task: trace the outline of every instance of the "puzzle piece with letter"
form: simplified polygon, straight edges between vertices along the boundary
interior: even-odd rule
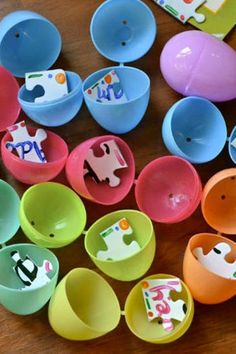
[[[42,129],[38,129],[35,134],[35,136],[31,136],[28,132],[25,122],[26,121],[22,121],[7,128],[8,132],[12,135],[13,140],[6,143],[6,148],[11,151],[16,150],[19,157],[24,160],[34,162],[43,163],[47,162],[45,155],[41,147],[41,142],[47,138],[47,133]]]
[[[170,13],[171,15],[175,17],[183,23],[187,21],[192,17],[194,18],[196,22],[200,23],[204,21],[205,21],[205,17],[203,14],[199,13],[196,12],[196,9],[202,5],[206,0],[152,0],[160,6],[166,11]]]
[[[210,253],[205,254],[203,253],[203,249],[202,247],[198,247],[193,250],[194,255],[203,266],[211,272],[223,277],[227,279],[231,279],[236,280],[236,260],[232,263],[230,263],[225,260],[225,256],[231,252],[231,248],[230,245],[224,242],[220,242],[222,243],[219,243],[208,252]]]
[[[37,85],[41,86],[44,90],[44,95],[35,98],[34,103],[42,103],[51,101],[62,97],[68,94],[67,80],[65,71],[61,69],[56,69],[54,70],[43,71],[26,73],[25,76],[25,85],[27,90],[32,91]]]
[[[20,289],[22,290],[35,289],[40,287],[50,282],[50,278],[48,277],[48,273],[50,273],[53,269],[51,262],[45,259],[42,266],[37,266],[35,262],[28,256],[22,259],[18,251],[12,251],[10,255],[12,259],[16,265],[12,268],[18,277],[23,283],[26,286]]]
[[[102,78],[89,88],[86,91],[86,93],[91,99],[100,103],[120,103],[127,102],[128,100],[126,95],[122,87],[120,80],[118,76],[114,70],[113,70],[108,73]]]
[[[182,322],[186,315],[187,307],[185,303],[182,299],[178,299],[177,301],[173,301],[169,292],[174,291],[179,293],[182,291],[182,287],[180,279],[176,278],[171,279],[149,279],[145,280],[141,283],[143,296],[147,314],[149,322],[157,318],[161,318],[161,323],[163,327],[166,331],[170,332],[174,329],[174,325],[172,320],[177,320]]]
[[[89,149],[88,154],[85,161],[84,168],[84,176],[91,176],[97,184],[98,183],[104,181],[108,182],[110,187],[117,187],[120,183],[120,178],[115,175],[114,172],[119,169],[127,168],[128,166],[118,146],[114,140],[109,140],[101,143],[100,146],[104,153],[104,155],[100,157],[95,156],[93,149]]]
[[[104,241],[107,247],[106,251],[101,250],[97,252],[97,258],[107,260],[109,259],[114,260],[119,260],[130,256],[140,250],[140,247],[137,241],[134,240],[128,245],[124,242],[123,237],[126,235],[132,235],[133,231],[127,219],[123,218],[112,225],[102,232],[100,234]]]

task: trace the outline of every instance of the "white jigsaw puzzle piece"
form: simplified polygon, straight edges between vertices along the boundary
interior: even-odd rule
[[[46,158],[41,146],[42,141],[43,141],[47,138],[47,134],[45,130],[41,129],[37,129],[35,136],[29,135],[25,122],[26,121],[22,121],[12,126],[7,128],[8,131],[11,135],[13,140],[6,142],[6,148],[11,151],[15,149],[19,157],[24,160],[34,162],[43,163],[47,162]]]
[[[34,281],[32,281],[31,285],[25,287],[20,290],[22,290],[35,289],[41,287],[46,284],[50,282],[52,280],[48,277],[48,273],[52,271],[53,270],[51,262],[50,262],[47,260],[46,260],[42,263],[44,264],[40,267],[38,267],[38,271],[37,276]]]
[[[104,241],[107,247],[107,251],[97,251],[97,258],[105,260],[109,259],[114,260],[118,260],[123,259],[130,256],[140,250],[140,247],[137,241],[133,240],[128,246],[123,240],[124,235],[130,235],[134,232],[131,227],[126,218],[123,218],[102,232],[100,234]]]
[[[126,94],[123,89],[119,78],[115,71],[116,70],[112,70],[99,80],[96,83],[86,90],[86,93],[90,99],[91,99],[100,103],[111,103],[109,104],[127,102],[128,100]]]
[[[90,169],[93,174],[95,174],[95,180],[101,181],[108,181],[110,187],[117,187],[120,183],[120,178],[115,175],[114,172],[119,169],[127,168],[128,166],[118,146],[114,140],[109,140],[100,144],[101,149],[104,151],[104,155],[100,157],[94,155],[93,149],[89,149],[85,164],[84,175],[89,174],[89,170]],[[90,168],[86,168],[86,164],[88,164]]]
[[[186,314],[184,310],[186,306],[185,302],[181,299],[174,301],[171,299],[170,294],[171,291],[175,291],[180,293],[182,290],[181,281],[177,278],[171,279],[151,279],[145,280],[142,284],[142,291],[146,309],[149,322],[156,318],[161,318],[163,328],[167,331],[171,331],[175,328],[172,320],[177,320],[181,322],[185,318]]]
[[[203,4],[207,0],[152,0],[160,6],[166,11],[170,13],[171,15],[175,17],[183,23],[185,23],[189,18],[194,17],[195,21],[199,23],[204,22],[205,18],[204,14],[197,13],[195,10]]]
[[[231,143],[231,144],[235,149],[236,147],[236,138],[234,138]]]
[[[16,264],[13,268],[18,277],[26,286],[20,289],[25,290],[34,289],[38,288],[50,282],[52,280],[47,275],[53,270],[53,266],[49,260],[44,260],[42,266],[37,266],[36,264],[30,257],[26,256],[24,260],[22,260],[18,251],[14,251],[11,253],[11,257]]]
[[[61,69],[52,70],[36,72],[26,73],[25,76],[25,83],[26,89],[30,91],[34,89],[39,84],[44,90],[44,96],[36,97],[34,101],[35,103],[39,103],[48,102],[62,97],[68,94],[67,80],[65,71]]]
[[[231,248],[227,243],[223,242],[222,243],[218,243],[209,253],[205,255],[203,252],[203,248],[199,247],[194,249],[193,252],[194,255],[203,266],[211,272],[223,277],[227,279],[231,279],[236,280],[236,260],[232,263],[230,263],[225,260],[225,256],[229,253],[231,252]]]

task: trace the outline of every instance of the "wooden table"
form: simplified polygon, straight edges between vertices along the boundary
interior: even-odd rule
[[[117,329],[98,339],[87,342],[71,342],[56,335],[49,325],[47,317],[47,306],[34,315],[18,316],[10,313],[1,306],[0,311],[0,353],[75,353],[79,354],[130,353],[140,354],[145,353],[213,353],[217,354],[236,352],[235,328],[236,329],[235,312],[236,298],[222,304],[209,306],[195,303],[195,314],[193,322],[187,333],[175,343],[164,345],[154,345],[141,341],[130,332],[123,317]],[[139,68],[147,73],[151,79],[151,99],[146,113],[142,121],[135,130],[122,136],[133,150],[136,164],[136,175],[138,175],[145,165],[156,158],[168,154],[161,137],[161,129],[162,121],[169,107],[181,97],[168,86],[161,76],[159,63],[160,53],[167,40],[176,33],[193,28],[189,25],[183,25],[167,14],[150,0],[145,0],[155,15],[158,25],[158,34],[153,46],[147,55],[131,65]],[[96,51],[90,38],[89,27],[91,17],[95,10],[102,2],[101,0],[89,0],[83,1],[69,0],[65,1],[1,0],[0,5],[0,13],[1,17],[15,10],[28,9],[38,12],[52,21],[60,31],[63,41],[63,48],[61,54],[54,67],[75,71],[84,79],[92,72],[112,64]],[[212,231],[202,217],[200,207],[187,221],[172,225],[155,223],[157,250],[153,264],[147,274],[166,273],[182,277],[182,263],[184,251],[190,237],[199,232]],[[78,115],[68,124],[59,128],[51,129],[63,137],[71,149],[88,138],[108,133],[93,120],[84,104]],[[83,235],[72,244],[61,249],[54,250],[60,262],[60,279],[74,267],[87,267],[101,273],[90,260],[83,247]],[[98,218],[113,210],[125,208],[137,208],[132,190],[124,201],[112,207],[99,206],[84,200],[88,217],[87,227],[91,225]],[[213,174],[222,169],[233,167],[226,148],[214,161],[196,167],[204,184]],[[136,282],[121,283],[103,275],[114,289],[119,299],[122,310],[126,297]],[[217,105],[224,115],[230,133],[235,123],[236,109],[235,100]],[[0,177],[12,184],[21,195],[27,187],[19,183],[9,174],[1,163]],[[236,32],[232,31],[226,38],[226,42],[236,49]],[[28,242],[20,229],[17,234],[10,243]],[[66,182],[62,173],[56,180]]]

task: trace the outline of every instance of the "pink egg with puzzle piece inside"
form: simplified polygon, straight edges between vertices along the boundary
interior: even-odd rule
[[[171,38],[164,47],[161,54],[160,61],[161,71],[168,85],[176,91],[186,96],[200,96],[215,102],[227,101],[236,98],[236,51],[226,43],[207,33],[195,30],[191,30],[180,33]]]
[[[42,150],[45,154],[46,160],[47,158],[47,163],[42,163],[38,162],[28,161],[19,157],[14,148],[12,151],[7,148],[7,143],[12,141],[12,136],[8,131],[2,138],[0,147],[2,159],[3,163],[7,170],[14,177],[21,182],[25,184],[31,185],[48,181],[56,177],[63,169],[67,159],[69,153],[67,143],[58,135],[48,130],[45,130],[47,138],[42,142]],[[38,128],[32,127],[28,127],[29,135],[34,137]],[[12,128],[17,127],[15,124]]]
[[[112,205],[118,203],[126,197],[134,183],[135,173],[135,166],[133,153],[125,141],[118,137],[113,135],[107,135],[103,136],[99,136],[88,139],[81,143],[72,150],[66,162],[66,176],[68,181],[71,186],[79,195],[96,203],[106,205]],[[122,228],[127,228],[126,224],[122,222]]]

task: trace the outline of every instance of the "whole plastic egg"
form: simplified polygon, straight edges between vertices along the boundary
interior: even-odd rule
[[[161,71],[168,85],[178,92],[186,96],[200,96],[216,102],[226,101],[236,98],[236,52],[226,43],[207,33],[200,31],[194,30],[192,31],[186,31],[178,34],[173,37],[167,42],[162,51],[160,61]]]

